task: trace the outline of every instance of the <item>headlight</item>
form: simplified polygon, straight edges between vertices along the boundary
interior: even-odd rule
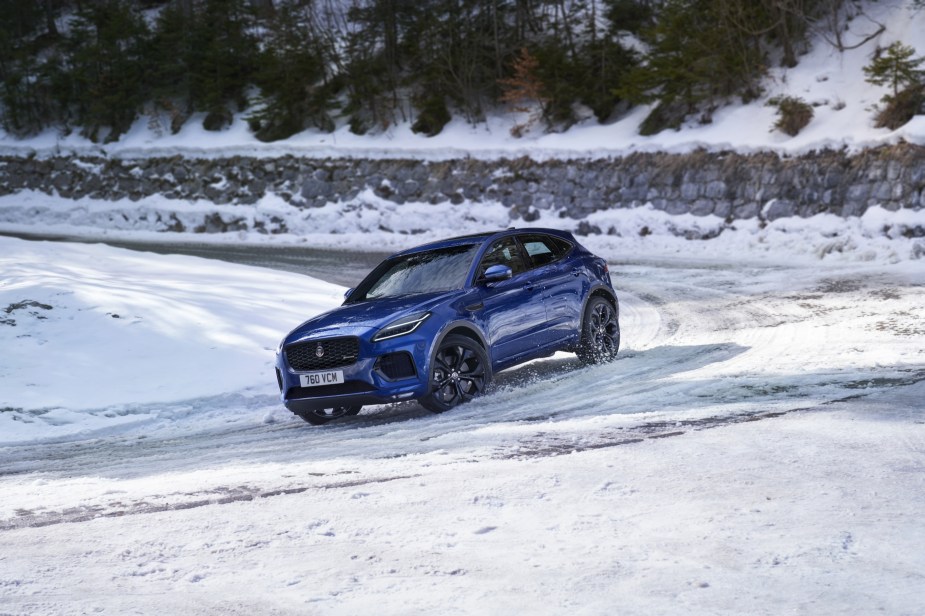
[[[409,334],[416,330],[432,313],[426,312],[415,314],[402,318],[391,323],[378,331],[372,339],[373,343],[384,340]]]

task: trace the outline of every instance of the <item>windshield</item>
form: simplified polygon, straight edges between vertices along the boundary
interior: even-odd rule
[[[463,288],[478,244],[471,244],[418,253],[387,260],[374,270],[360,285],[348,300],[352,302],[413,294],[439,292]]]

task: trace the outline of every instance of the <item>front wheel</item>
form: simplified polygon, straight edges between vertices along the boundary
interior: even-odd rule
[[[420,403],[429,410],[436,413],[444,412],[483,393],[491,382],[491,367],[487,353],[476,341],[461,335],[449,335],[441,343],[435,355],[430,373],[431,386],[429,394],[420,399]]]
[[[305,421],[313,425],[322,425],[332,420],[351,415],[357,415],[362,407],[360,406],[341,406],[331,408],[317,409],[306,411],[295,412],[295,414]]]
[[[587,304],[583,321],[581,339],[577,353],[580,360],[587,364],[595,364],[604,363],[613,359],[618,352],[620,341],[620,332],[617,313],[613,305],[607,299],[595,295]]]

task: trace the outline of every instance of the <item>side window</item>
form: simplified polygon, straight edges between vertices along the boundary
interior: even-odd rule
[[[500,240],[493,245],[490,249],[483,257],[478,270],[478,277],[482,276],[487,269],[491,266],[501,264],[510,267],[514,276],[526,270],[526,267],[516,240],[512,237],[508,237]]]
[[[572,245],[565,241],[551,236],[541,235],[526,235],[521,238],[525,249],[531,261],[532,267],[539,267],[557,261],[567,253]]]

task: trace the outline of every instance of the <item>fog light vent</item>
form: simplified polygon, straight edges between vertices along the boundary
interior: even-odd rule
[[[380,356],[376,363],[375,369],[382,374],[387,380],[395,380],[414,377],[416,375],[416,371],[413,360],[409,353],[405,352],[398,352]]]

